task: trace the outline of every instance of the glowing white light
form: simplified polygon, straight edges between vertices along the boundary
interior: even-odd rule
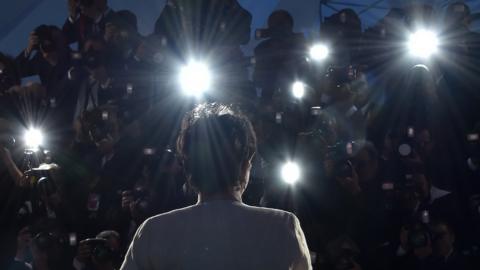
[[[422,58],[428,58],[434,54],[438,51],[439,41],[437,36],[434,32],[426,30],[420,30],[416,32],[411,34],[408,43],[408,48],[411,54],[414,56]]]
[[[200,62],[192,61],[182,68],[180,72],[179,78],[179,82],[182,89],[185,94],[192,96],[200,96],[204,93],[210,89],[212,82],[212,76],[210,71],[207,65]]]
[[[36,151],[43,143],[43,135],[41,131],[37,129],[32,129],[34,128],[27,130],[24,136],[25,145],[28,149]]]
[[[305,84],[302,82],[296,81],[292,86],[292,94],[295,98],[300,99],[304,97],[305,91]]]
[[[401,155],[405,157],[408,156],[412,153],[412,149],[410,145],[406,144],[401,144],[398,149],[398,150],[400,154]]]
[[[322,44],[317,44],[310,48],[310,58],[315,61],[322,61],[326,59],[329,56],[330,52],[329,48],[326,45]]]
[[[300,178],[300,168],[296,163],[292,162],[288,162],[282,167],[281,171],[281,175],[284,182],[291,185],[297,183]]]

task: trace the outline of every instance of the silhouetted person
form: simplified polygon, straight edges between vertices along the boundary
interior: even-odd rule
[[[140,226],[131,244],[121,269],[250,269],[311,269],[310,259],[304,235],[298,220],[293,214],[283,211],[249,206],[242,203],[242,195],[247,187],[252,159],[256,149],[256,138],[249,120],[229,106],[217,104],[202,104],[197,107],[184,118],[181,131],[177,143],[178,152],[186,173],[189,184],[195,188],[198,193],[198,204],[150,218]]]

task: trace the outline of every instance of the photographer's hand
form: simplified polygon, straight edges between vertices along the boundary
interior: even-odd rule
[[[87,244],[89,243],[84,240],[82,241],[80,241],[75,258],[75,260],[79,261],[80,263],[85,264],[90,260],[92,253],[90,246]]]
[[[133,207],[134,203],[134,199],[131,191],[127,190],[129,191],[123,191],[122,194],[121,206],[123,210],[131,212],[131,210]]]
[[[28,57],[35,48],[39,43],[39,38],[35,32],[31,32],[29,38],[29,40],[27,48],[25,49],[25,53],[27,57]]]
[[[29,247],[32,240],[32,236],[29,228],[28,226],[23,228],[19,231],[19,232],[17,236],[17,246],[15,260],[24,262],[26,258],[26,253]]]

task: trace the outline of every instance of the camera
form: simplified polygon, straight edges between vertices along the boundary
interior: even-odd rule
[[[42,177],[38,179],[37,184],[37,189],[41,196],[49,197],[55,193],[57,192],[57,188],[55,182],[51,179],[47,177]]]
[[[34,30],[35,35],[38,37],[39,43],[34,49],[39,50],[43,52],[48,53],[56,51],[56,47],[52,32],[54,29],[54,27],[46,25],[41,25]]]
[[[114,133],[114,128],[116,117],[113,107],[107,107],[105,106],[96,108],[90,111],[85,111],[81,118],[81,122],[84,135],[94,143],[99,142],[104,139],[107,138]]]
[[[40,164],[40,166],[35,168],[30,169],[24,172],[25,176],[29,179],[32,185],[36,185],[41,188],[41,189],[48,188],[48,190],[51,190],[51,184],[53,183],[51,179],[50,181],[51,176],[51,172],[54,170],[58,170],[59,168],[60,167],[56,164],[53,163],[49,164]],[[41,185],[39,186],[40,182],[40,179],[43,179]]]
[[[59,248],[74,247],[77,243],[77,237],[76,233],[69,233],[68,235],[52,232],[41,230],[34,227],[29,227],[29,232],[35,235],[33,241],[37,248],[43,251],[54,251],[53,249]],[[55,253],[51,255],[59,256]]]
[[[85,244],[89,246],[92,252],[92,257],[95,261],[100,262],[106,262],[114,260],[115,256],[115,252],[108,246],[108,243],[106,239],[96,238],[91,238],[84,240]]]
[[[352,141],[350,142],[339,142],[332,146],[327,146],[327,157],[335,162],[334,169],[335,175],[341,177],[353,177],[353,165],[351,161],[350,161],[356,151],[357,145],[356,147],[356,142]]]
[[[327,71],[326,77],[330,79],[331,81],[337,85],[348,83],[349,83],[358,79],[359,70],[358,66],[350,65],[345,67],[340,67],[330,66]]]
[[[431,232],[428,226],[424,224],[419,223],[415,223],[408,226],[406,226],[406,228],[408,232],[408,244],[411,248],[415,249],[416,248],[422,248],[427,246],[431,244],[432,236]]]

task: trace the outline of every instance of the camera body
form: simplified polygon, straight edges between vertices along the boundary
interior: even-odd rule
[[[333,175],[342,178],[346,178],[353,177],[354,173],[354,167],[351,160],[356,149],[356,144],[353,140],[352,142],[340,142],[332,146],[328,147],[327,154],[328,158],[334,161],[333,170]]]
[[[53,52],[57,49],[56,46],[53,36],[52,31],[54,31],[54,27],[52,26],[45,25],[41,25],[35,29],[34,32],[36,36],[37,36],[39,40],[39,44],[33,49],[37,50],[41,50],[43,52],[48,53]]]
[[[359,67],[354,65],[349,65],[345,67],[338,67],[331,65],[333,66],[328,67],[326,75],[327,79],[328,78],[336,85],[344,84],[346,83],[350,83],[358,79],[358,78],[360,71]]]
[[[107,262],[112,261],[115,259],[115,252],[109,247],[108,242],[106,239],[98,238],[90,238],[85,240],[84,239],[85,244],[89,246],[92,252],[92,259],[93,259],[98,262],[103,263]]]
[[[118,125],[117,112],[115,106],[102,106],[89,111],[85,111],[82,116],[80,121],[81,121],[83,136],[88,140],[94,143],[100,142],[104,139],[110,138],[115,139],[117,135],[118,129]]]

